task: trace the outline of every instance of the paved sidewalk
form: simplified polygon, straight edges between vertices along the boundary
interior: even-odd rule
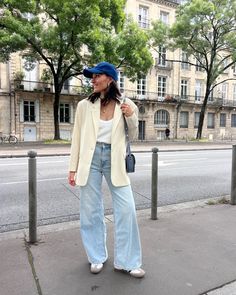
[[[159,142],[157,141],[143,142],[133,142],[131,146],[133,152],[150,152],[153,147],[157,147],[160,152],[165,151],[173,151],[196,150],[203,150],[210,149],[214,150],[219,149],[231,149],[233,144],[236,144],[236,142],[232,141],[228,141],[210,142],[196,142],[174,141],[163,141]],[[13,157],[26,157],[29,150],[35,150],[39,156],[64,155],[69,155],[70,151],[70,144],[45,144],[42,142],[22,142],[16,145],[4,144],[0,145],[0,158]]]
[[[141,280],[132,278],[127,275],[113,271],[113,229],[112,216],[106,216],[108,231],[108,241],[109,259],[101,273],[97,275],[90,274],[89,267],[80,239],[78,222],[74,222],[38,227],[39,244],[30,246],[27,242],[28,231],[19,231],[0,234],[0,295],[85,295],[89,294],[108,295],[139,295],[143,294],[174,295],[236,295],[236,237],[235,233],[236,215],[236,206],[226,205],[206,205],[204,201],[198,201],[158,208],[158,214],[159,220],[155,221],[150,220],[150,210],[137,211],[143,248],[143,267],[147,273],[145,278]],[[170,142],[158,142],[132,143],[132,150],[138,152],[150,151],[154,147],[158,147],[160,151],[173,151],[219,149],[231,149],[234,142],[190,143],[168,141]],[[41,143],[21,143],[15,146],[0,145],[0,157],[26,157],[29,150],[36,150],[39,156],[62,155],[69,155],[70,145],[66,144],[48,145]]]
[[[81,242],[78,223],[60,224],[38,228],[39,244],[29,246],[24,240],[24,231],[0,234],[0,295],[87,295],[91,294],[106,295],[154,295],[236,295],[236,237],[235,233],[236,215],[236,206],[227,205],[206,205],[204,200],[199,202],[189,203],[159,208],[157,221],[150,220],[150,210],[137,211],[143,249],[143,268],[147,271],[144,279],[135,279],[126,274],[113,272],[113,228],[112,217],[106,216],[108,231],[108,244],[109,258],[102,272],[97,275],[90,274],[89,267]]]

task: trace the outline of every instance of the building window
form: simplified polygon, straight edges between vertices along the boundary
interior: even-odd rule
[[[200,114],[200,112],[195,112],[194,115],[194,128],[198,128],[199,124]]]
[[[158,110],[154,115],[154,125],[156,125],[158,127],[168,127],[169,121],[169,113],[165,110]]]
[[[158,76],[158,99],[164,100],[164,98],[166,94],[167,82],[167,78],[164,76]]]
[[[222,99],[227,99],[228,93],[228,83],[222,83],[221,87]]]
[[[236,75],[236,62],[233,66],[233,74]]]
[[[236,84],[233,84],[233,103],[235,106],[236,100]]]
[[[226,114],[225,113],[221,113],[220,116],[220,127],[226,127]]]
[[[121,93],[123,93],[125,88],[124,81],[125,83],[125,77],[123,72],[121,71],[119,71],[118,76],[118,85]]]
[[[183,112],[180,112],[180,128],[188,128],[188,123],[189,113],[185,111],[181,111]]]
[[[186,70],[190,69],[190,65],[188,64],[189,60],[189,57],[187,53],[188,52],[182,51],[181,58],[181,68]]]
[[[223,73],[224,73],[228,74],[229,72],[229,68],[227,67],[229,63],[229,59],[228,58],[224,58],[222,66],[224,70]]]
[[[188,85],[188,80],[184,79],[181,79],[181,99],[187,99]]]
[[[140,6],[139,7],[139,18],[138,22],[140,27],[143,28],[148,28],[149,26],[149,11],[148,7]]]
[[[211,128],[211,129],[215,127],[215,114],[213,113],[208,113],[207,122],[207,128]]]
[[[24,57],[22,57],[22,69],[24,74],[24,78],[21,84],[23,84],[25,90],[32,91],[38,87],[37,80],[38,82],[38,68],[39,64],[37,62],[33,62]]]
[[[35,122],[35,102],[33,101],[24,101],[24,122]]]
[[[70,123],[70,105],[67,103],[60,103],[60,113],[59,120],[60,118],[60,123]]]
[[[204,70],[204,69],[201,65],[202,63],[198,60],[200,59],[196,59],[196,71],[198,71],[203,72]]]
[[[67,81],[66,79],[63,85],[63,89],[69,91],[70,81],[68,78]]]
[[[200,80],[196,80],[195,85],[195,101],[199,101],[201,100],[202,92],[202,81]]]
[[[165,11],[160,11],[160,19],[164,24],[168,25],[169,23],[169,13]]]
[[[158,65],[161,66],[165,67],[166,65],[166,48],[162,47],[164,46],[159,46],[159,52]]]
[[[210,93],[208,98],[208,102],[213,102],[214,100],[214,91],[213,89]]]
[[[236,127],[236,114],[232,114],[231,117],[231,127]]]
[[[147,80],[145,76],[144,76],[140,78],[139,78],[137,82],[137,94],[140,95],[145,95],[146,93]]]

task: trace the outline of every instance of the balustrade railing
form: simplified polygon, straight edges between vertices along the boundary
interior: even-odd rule
[[[139,90],[121,89],[122,95],[129,98],[136,100],[145,101],[151,101],[167,103],[182,103],[197,104],[201,105],[203,103],[204,97],[202,96],[180,95],[145,91],[145,89]],[[37,81],[29,81],[25,80],[21,81],[16,81],[16,80],[12,82],[15,90],[19,90],[41,92],[49,92],[54,93],[55,91],[54,84]],[[87,86],[69,85],[65,85],[62,89],[61,94],[78,95],[87,95],[91,93],[91,89]],[[208,105],[217,106],[219,107],[222,106],[236,107],[236,100],[225,99],[218,97],[209,97],[208,101]]]

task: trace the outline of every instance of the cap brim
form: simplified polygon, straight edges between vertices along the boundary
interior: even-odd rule
[[[83,71],[83,75],[88,78],[92,78],[93,74],[101,74],[102,72],[94,68],[89,68],[91,69],[84,69]]]

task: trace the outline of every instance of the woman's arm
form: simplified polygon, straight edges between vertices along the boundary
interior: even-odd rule
[[[75,178],[76,172],[74,171],[69,171],[68,178],[68,183],[73,186],[75,186],[76,182],[75,184]]]
[[[128,127],[128,129],[129,139],[132,140],[136,139],[138,134],[138,109],[136,105],[129,99],[126,99],[124,104],[121,105],[121,109],[123,108],[122,105],[124,106],[124,114]]]
[[[78,104],[75,116],[75,120],[72,137],[71,148],[70,154],[69,171],[68,180],[69,184],[74,185],[75,185],[75,177],[79,162],[80,141],[80,137],[81,119],[81,113],[82,115],[81,108],[81,103],[78,103]]]

